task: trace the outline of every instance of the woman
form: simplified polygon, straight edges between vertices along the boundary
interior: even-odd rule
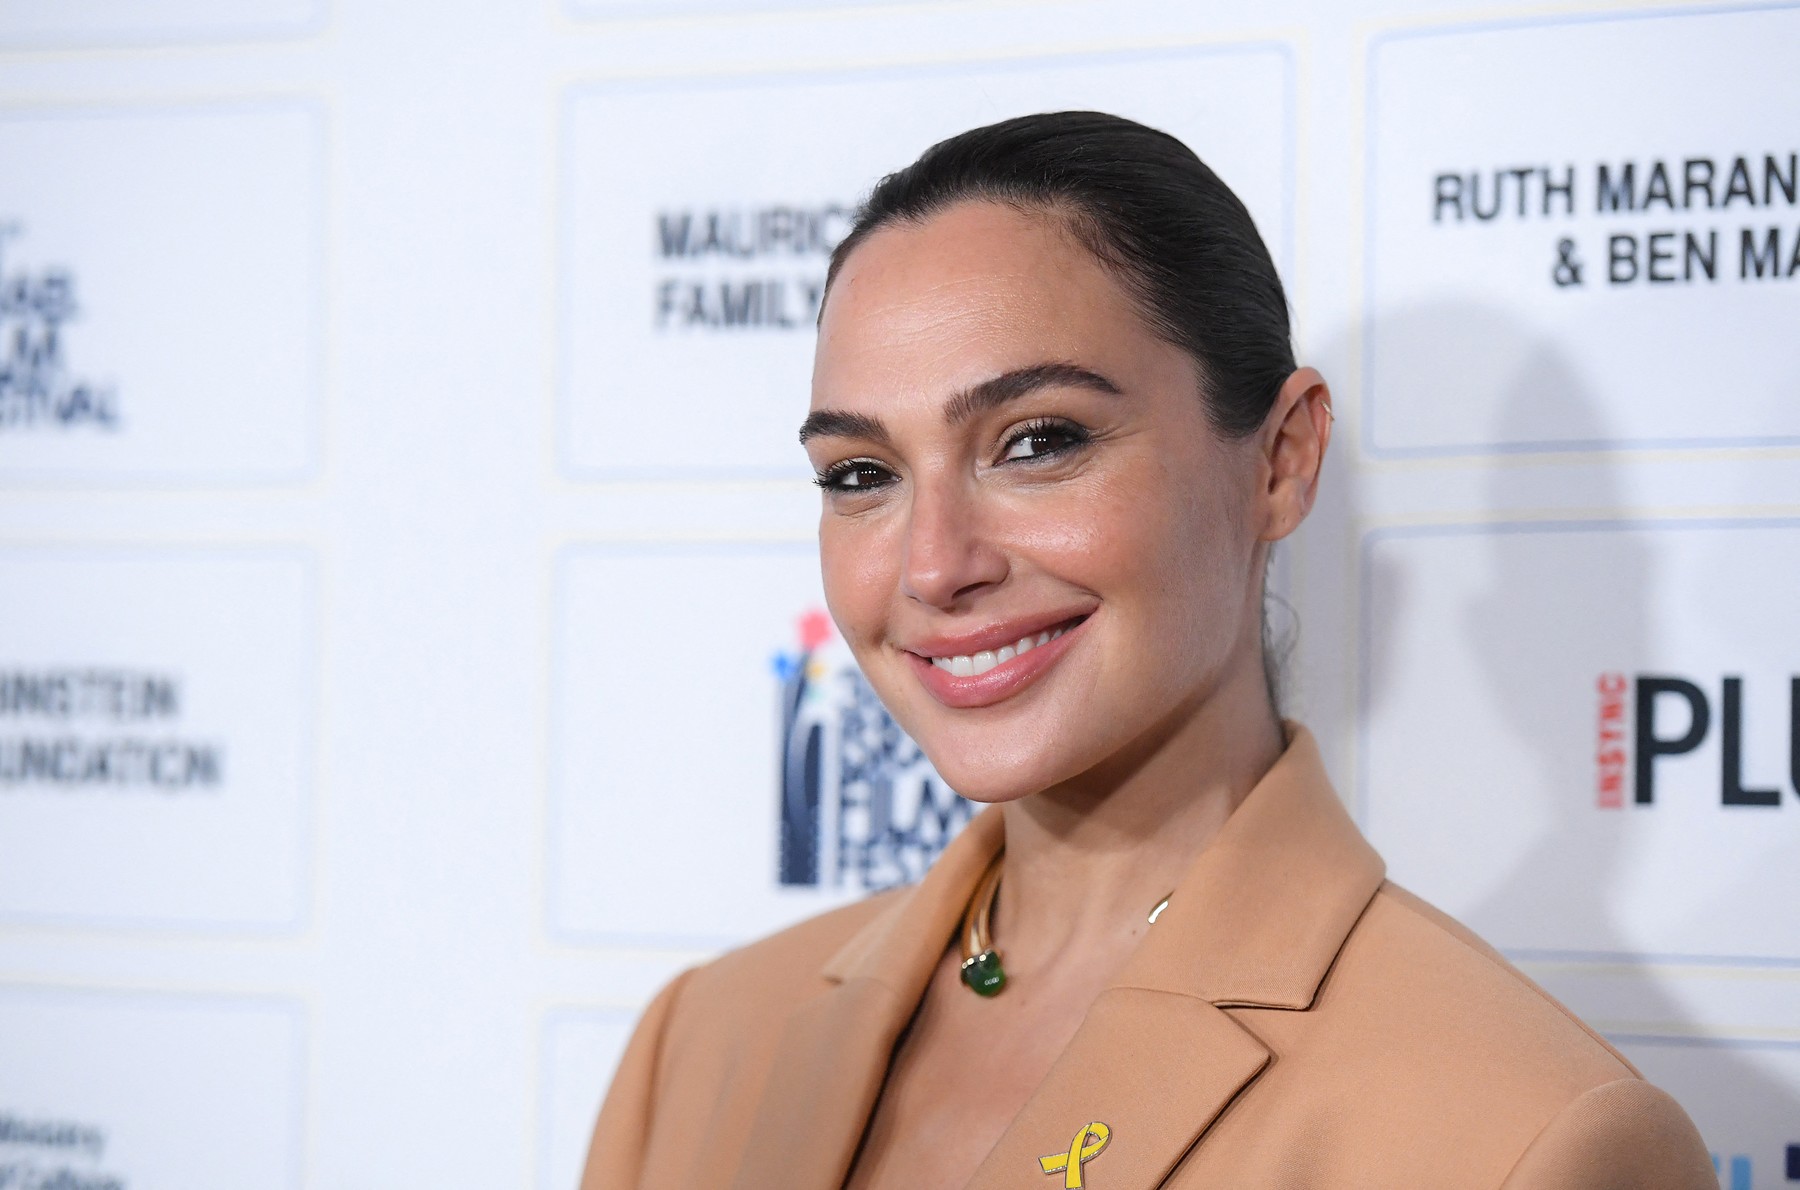
[[[1318,372],[1293,364],[1283,289],[1249,216],[1230,190],[1174,138],[1114,116],[1072,112],[1013,119],[944,141],[878,186],[831,261],[803,442],[824,490],[820,545],[827,604],[864,674],[951,787],[988,806],[918,884],[820,917],[679,976],[646,1010],[600,1113],[583,1187],[780,1188],[1399,1186],[1716,1187],[1705,1149],[1681,1110],[1600,1039],[1462,927],[1392,884],[1331,790],[1310,734],[1277,716],[1261,624],[1267,551],[1308,515],[1331,434],[1330,392]]]

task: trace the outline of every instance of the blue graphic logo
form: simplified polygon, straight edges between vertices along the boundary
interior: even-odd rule
[[[826,612],[812,608],[797,619],[798,649],[776,653],[773,664],[780,689],[779,882],[788,886],[848,886],[870,891],[915,881],[972,816],[974,807],[947,787],[912,740],[893,721],[834,633]]]

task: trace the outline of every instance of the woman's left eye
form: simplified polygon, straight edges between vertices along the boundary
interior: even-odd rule
[[[1055,455],[1087,441],[1088,433],[1072,423],[1058,422],[1046,422],[1023,426],[1007,440],[1002,456],[1002,460],[1032,460]]]

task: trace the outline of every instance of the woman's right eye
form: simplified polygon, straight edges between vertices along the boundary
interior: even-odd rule
[[[868,459],[851,459],[833,465],[820,472],[815,479],[815,483],[826,492],[865,492],[893,481],[894,477],[888,469],[880,464]]]

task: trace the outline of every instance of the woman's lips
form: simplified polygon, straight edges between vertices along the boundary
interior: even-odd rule
[[[926,690],[943,705],[959,709],[988,706],[1008,698],[1031,683],[1056,663],[1072,646],[1090,617],[1083,615],[1031,634],[1021,633],[1019,641],[990,651],[934,660],[908,650],[905,655]],[[1021,653],[1016,646],[1029,638],[1030,646]]]

